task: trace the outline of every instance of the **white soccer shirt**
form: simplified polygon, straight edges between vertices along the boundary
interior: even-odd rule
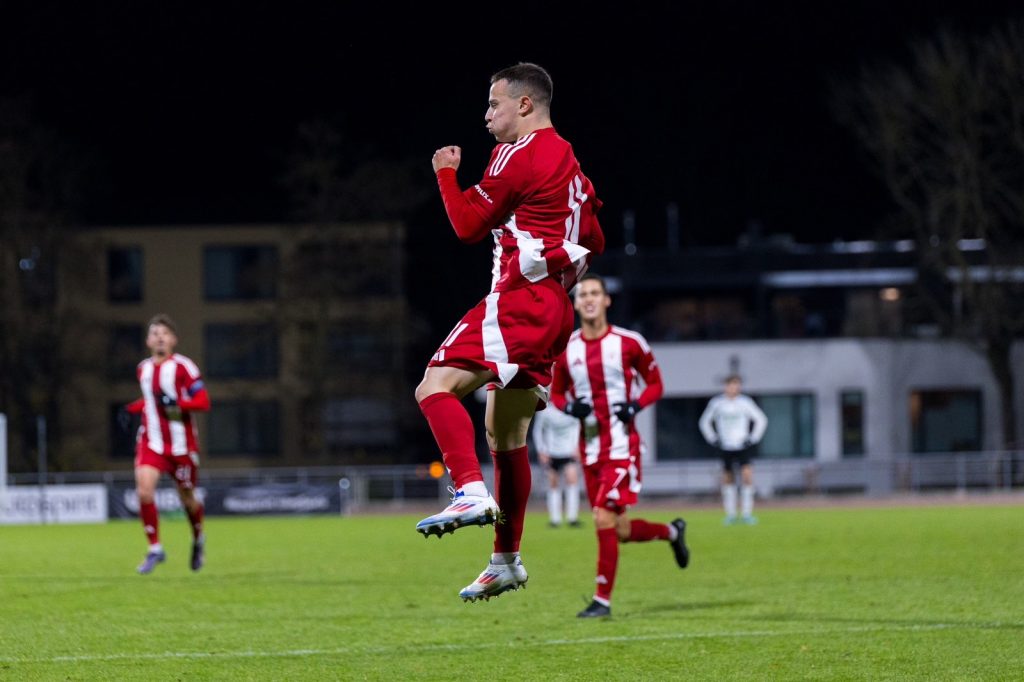
[[[742,393],[731,399],[721,393],[711,399],[699,420],[699,427],[705,439],[711,444],[716,445],[727,451],[743,450],[745,441],[755,444],[761,440],[767,427],[767,417],[752,399]]]
[[[534,444],[537,451],[553,457],[565,458],[576,457],[580,450],[580,420],[564,413],[550,401],[546,408],[535,415],[533,431]]]

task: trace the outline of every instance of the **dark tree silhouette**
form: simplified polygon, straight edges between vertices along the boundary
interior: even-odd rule
[[[855,81],[836,85],[834,102],[838,115],[862,144],[898,208],[891,225],[898,235],[915,240],[919,272],[917,296],[945,333],[977,344],[986,356],[1000,391],[1003,447],[1017,446],[1014,378],[1011,366],[1011,347],[1024,331],[1024,154],[1024,22],[1010,22],[979,34],[965,35],[948,28],[912,44],[907,62],[865,67]]]

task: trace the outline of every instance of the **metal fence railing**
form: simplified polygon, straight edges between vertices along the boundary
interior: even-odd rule
[[[819,494],[879,495],[936,491],[1024,491],[1024,451],[988,451],[980,452],[915,455],[902,454],[886,458],[847,459],[828,462],[806,459],[755,459],[755,484],[761,497]],[[449,477],[432,478],[427,465],[290,467],[232,469],[202,469],[199,483],[222,488],[299,484],[340,486],[346,511],[426,506],[448,499]],[[721,470],[717,460],[658,462],[644,467],[642,495],[652,497],[709,497],[719,493]],[[103,483],[111,490],[131,488],[134,479],[131,469],[112,471],[76,472],[48,472],[46,484]],[[18,473],[7,476],[9,485],[38,485],[41,477],[36,473]],[[537,464],[533,469],[533,496],[542,497],[546,491],[544,472]],[[484,479],[490,484],[493,480],[493,470],[484,465]],[[171,487],[170,479],[164,479],[164,486]]]

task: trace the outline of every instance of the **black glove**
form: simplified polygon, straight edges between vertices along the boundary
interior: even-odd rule
[[[564,409],[565,413],[578,419],[584,419],[591,414],[593,407],[589,404],[582,401],[578,401],[574,402],[568,402]]]
[[[623,403],[615,403],[613,406],[615,415],[624,423],[630,423],[641,408],[638,402],[634,401]]]
[[[121,431],[128,432],[130,428],[132,416],[125,407],[121,407],[118,411],[117,416],[117,422]]]
[[[166,408],[172,408],[177,406],[177,400],[173,396],[169,396],[165,394],[161,394],[159,397],[159,402]]]
[[[742,445],[742,449],[747,449],[753,446],[754,445],[753,441],[749,438],[748,438],[746,439],[745,439]]]

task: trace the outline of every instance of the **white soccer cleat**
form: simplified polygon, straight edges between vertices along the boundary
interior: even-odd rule
[[[471,525],[483,526],[500,522],[500,513],[497,504],[491,495],[483,496],[465,495],[462,491],[454,492],[453,500],[442,512],[424,519],[417,524],[416,530],[425,536],[436,535],[440,538],[444,533],[452,533],[460,527]]]
[[[525,587],[528,580],[528,574],[520,558],[516,557],[512,564],[496,564],[491,561],[486,568],[474,582],[460,591],[459,596],[465,601],[474,602],[479,599],[487,600],[510,590],[517,590]]]

